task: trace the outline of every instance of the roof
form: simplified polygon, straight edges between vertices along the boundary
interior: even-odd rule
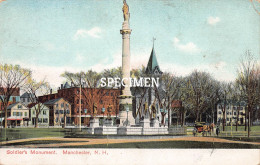
[[[27,92],[26,92],[19,97],[23,98],[27,98],[33,95],[31,94],[30,94]]]
[[[63,87],[63,88],[67,89],[65,88],[70,88],[71,87],[68,82],[66,82]]]
[[[20,96],[20,88],[12,88],[13,90],[12,96]],[[7,88],[0,87],[0,95],[4,95],[4,94],[7,90]]]
[[[62,99],[68,102],[68,101],[63,98],[56,98],[58,99],[53,99],[45,102],[42,104],[47,105],[52,105],[56,103],[57,102]]]
[[[15,102],[17,103],[10,104],[7,108],[8,109],[10,109],[17,105],[19,102]]]
[[[162,73],[159,67],[159,66],[156,56],[154,49],[154,48],[153,46],[152,50],[148,63],[146,69],[146,73],[149,74],[153,74],[156,69],[158,70],[160,74]]]

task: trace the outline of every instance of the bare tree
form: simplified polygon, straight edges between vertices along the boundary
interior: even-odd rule
[[[49,93],[50,89],[50,87],[49,83],[44,80],[37,82],[36,80],[29,78],[27,82],[26,83],[25,89],[29,95],[29,98],[31,102],[32,102],[34,106],[33,106],[36,113],[35,124],[35,128],[38,128],[38,119],[39,115],[44,108],[44,104],[41,101],[37,96],[41,95],[45,95]]]
[[[246,102],[247,103],[246,108],[246,117],[248,120],[247,125],[245,123],[245,131],[247,126],[248,127],[248,138],[250,135],[250,116],[252,115],[253,109],[256,105],[260,104],[256,101],[258,101],[258,94],[259,96],[257,89],[259,89],[259,80],[258,82],[259,76],[259,72],[260,74],[259,68],[256,64],[256,62],[253,57],[250,51],[249,50],[245,52],[245,55],[241,62],[240,68],[238,70],[238,75],[236,81],[237,84],[242,94],[242,96]]]
[[[9,103],[10,98],[14,93],[17,88],[21,88],[25,85],[26,81],[31,75],[31,71],[27,69],[23,68],[22,69],[19,65],[3,64],[5,65],[0,64],[0,92],[2,97],[0,97],[5,113],[5,118],[4,116],[5,124],[4,126],[6,129],[7,125],[7,107]]]

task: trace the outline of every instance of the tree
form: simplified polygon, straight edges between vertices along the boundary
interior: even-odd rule
[[[5,124],[4,126],[6,129],[7,125],[7,107],[9,104],[10,97],[12,96],[17,88],[21,88],[24,87],[25,84],[27,79],[31,77],[31,72],[29,69],[21,68],[19,65],[5,64],[4,65],[0,64],[0,92],[2,97],[0,97],[5,113],[5,118],[4,116]]]
[[[220,103],[219,105],[223,115],[222,122],[223,131],[225,131],[226,115],[226,109],[229,105],[231,102],[231,98],[232,94],[231,94],[232,92],[231,83],[222,83],[218,91],[217,90],[217,95],[220,101],[219,103]]]
[[[246,110],[246,118],[248,119],[247,126],[245,125],[245,131],[248,126],[248,138],[250,135],[250,117],[252,114],[254,107],[258,107],[256,106],[260,103],[256,102],[258,101],[259,91],[256,89],[259,89],[259,75],[260,71],[250,51],[249,50],[245,52],[245,56],[244,57],[241,61],[240,67],[238,70],[238,75],[236,81],[237,85],[239,88],[242,94],[242,96],[246,102],[247,105]]]
[[[25,86],[25,90],[28,92],[30,101],[33,103],[34,103],[34,108],[36,113],[35,124],[35,128],[38,128],[38,119],[39,115],[43,109],[44,107],[44,105],[37,96],[41,95],[45,95],[49,93],[50,89],[50,87],[49,83],[44,80],[42,80],[38,82],[35,80],[31,78],[28,78],[28,79]],[[63,124],[65,125],[67,123]],[[63,120],[65,121],[65,119]]]
[[[187,86],[188,90],[187,97],[189,97],[189,104],[191,104],[192,108],[193,108],[196,119],[195,121],[201,121],[202,119],[202,114],[209,108],[211,96],[213,92],[214,92],[212,83],[215,81],[213,79],[208,73],[204,72],[199,72],[195,70],[186,78],[188,78],[188,82]]]

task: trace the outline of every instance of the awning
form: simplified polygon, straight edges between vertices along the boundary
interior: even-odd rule
[[[23,120],[23,118],[19,117],[8,117],[7,120]]]

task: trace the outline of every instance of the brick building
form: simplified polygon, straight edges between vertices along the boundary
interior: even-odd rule
[[[112,89],[94,88],[90,88],[82,87],[81,90],[81,122],[84,127],[85,124],[85,126],[89,124],[89,120],[93,115],[93,105],[95,104],[97,107],[97,112],[96,117],[98,118],[102,118],[107,116],[108,115],[107,111],[107,107],[110,105],[112,108],[111,113],[111,117],[114,118],[118,115],[119,105],[117,97],[121,94],[119,89]],[[47,95],[41,96],[39,96],[40,101],[43,103],[50,100],[54,99],[63,98],[69,102],[71,106],[71,123],[74,125],[79,125],[79,120],[80,114],[79,116],[80,104],[80,88],[78,87],[72,87],[66,83],[62,84],[60,88],[58,89],[57,93],[51,93]],[[102,108],[105,108],[105,112],[103,114],[102,112]]]

